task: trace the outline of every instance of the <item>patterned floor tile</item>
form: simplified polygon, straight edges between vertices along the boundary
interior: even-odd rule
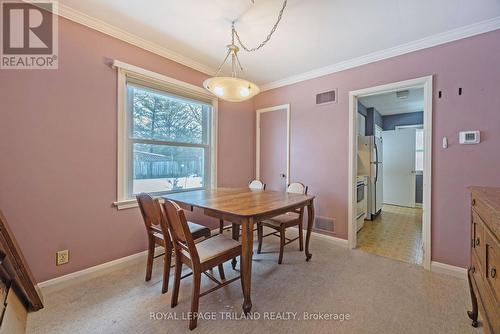
[[[388,205],[384,205],[381,213],[374,221],[365,221],[364,227],[358,232],[358,247],[362,250],[379,255],[410,263],[418,264],[422,264],[423,257],[422,250],[422,208],[411,208]]]

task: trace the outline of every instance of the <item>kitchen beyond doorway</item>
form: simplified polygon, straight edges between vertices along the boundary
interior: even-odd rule
[[[391,170],[390,155],[384,152],[386,148],[383,142],[384,133],[391,129],[383,129],[384,121],[376,118],[375,112],[371,118],[369,112],[364,115],[360,101],[369,99],[368,107],[384,110],[386,117],[392,120],[399,114],[404,114],[404,111],[388,110],[388,105],[377,105],[377,101],[371,100],[377,96],[390,94],[399,100],[411,102],[411,98],[420,95],[421,113],[421,120],[420,124],[423,128],[424,150],[421,154],[423,161],[423,168],[424,172],[419,175],[423,184],[421,204],[416,199],[410,206],[407,202],[400,204],[418,212],[421,220],[420,229],[422,254],[420,260],[411,262],[417,264],[421,264],[425,269],[430,270],[431,260],[431,214],[432,152],[432,76],[428,76],[404,81],[396,82],[349,92],[349,114],[350,118],[349,141],[350,146],[349,155],[349,177],[352,185],[349,189],[349,218],[348,232],[349,248],[356,248],[362,246],[359,241],[361,230],[357,229],[357,213],[356,180],[361,175],[366,175],[374,184],[368,184],[368,191],[367,220],[376,220],[378,215],[383,214],[390,207],[399,205],[397,201],[393,203],[389,194],[385,190],[384,179],[389,180],[388,174]],[[370,143],[367,156],[358,155],[359,144],[363,144],[362,138],[373,138],[374,145]],[[414,176],[418,174],[413,163],[411,167],[405,165],[405,173]],[[393,125],[401,128],[398,132],[404,133],[413,131],[399,126],[405,123],[398,122]],[[365,127],[364,135],[362,124],[368,125],[373,122],[374,126]],[[416,186],[404,188],[416,191]],[[412,154],[416,154],[415,150],[406,150]],[[418,94],[414,94],[414,89],[420,89]],[[380,143],[375,142],[377,138],[383,139]],[[380,189],[381,197],[375,190]],[[362,117],[358,117],[359,113],[364,116],[364,122]],[[401,193],[394,198],[401,198]],[[393,177],[400,175],[392,173]],[[364,226],[369,231],[369,225]],[[376,200],[381,198],[382,202]],[[379,149],[371,149],[375,147]]]

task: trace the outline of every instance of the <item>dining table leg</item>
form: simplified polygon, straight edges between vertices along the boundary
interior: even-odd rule
[[[309,245],[312,229],[314,222],[314,215],[315,217],[314,208],[314,204],[312,199],[308,204],[307,206],[308,214],[308,221],[306,238],[305,251],[306,257],[306,261],[308,261],[311,259],[312,255],[309,250]]]
[[[235,223],[232,223],[232,238],[237,241],[239,241],[240,225]],[[234,271],[236,268],[237,261],[236,257],[232,259],[231,264]]]
[[[253,230],[254,220],[251,216],[250,218],[243,218],[241,222],[242,230],[242,253],[240,266],[242,283],[243,293],[244,294],[243,311],[247,314],[249,313],[252,307],[251,296],[251,280],[252,266],[253,244]]]

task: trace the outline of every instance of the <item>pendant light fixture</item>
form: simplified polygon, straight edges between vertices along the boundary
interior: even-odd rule
[[[264,41],[260,43],[257,47],[249,48],[243,44],[235,27],[235,21],[232,22],[231,33],[231,44],[227,45],[228,50],[222,63],[219,67],[215,76],[208,79],[203,82],[204,87],[213,94],[223,100],[233,102],[241,102],[249,99],[258,94],[260,91],[259,87],[254,83],[241,77],[244,76],[243,69],[238,57],[239,48],[235,42],[237,42],[245,51],[250,52],[256,51],[262,48],[270,40],[278,25],[282,17],[283,12],[287,4],[287,0],[284,0],[282,7],[280,11],[276,22]],[[218,76],[229,58],[231,59],[231,76]]]

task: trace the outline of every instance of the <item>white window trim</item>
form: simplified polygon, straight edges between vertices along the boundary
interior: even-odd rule
[[[129,159],[127,151],[127,121],[127,85],[127,77],[139,78],[164,87],[168,90],[168,87],[183,91],[190,95],[207,101],[211,101],[212,108],[211,127],[211,161],[210,182],[209,187],[213,188],[217,186],[217,146],[218,140],[218,99],[200,87],[168,77],[164,75],[116,60],[113,60],[113,67],[117,69],[117,119],[118,117],[117,138],[117,200],[113,203],[119,210],[136,207],[138,206],[136,199],[132,199],[126,198],[126,190],[128,187],[129,164],[123,163]]]
[[[403,129],[414,128],[417,130],[424,130],[424,125],[422,124],[417,124],[413,125],[403,125],[395,126],[395,130]],[[415,174],[418,175],[423,175],[423,170],[417,170],[415,167]],[[424,148],[420,149],[416,149],[416,153],[418,152],[425,152],[425,148],[425,144],[424,143]],[[424,153],[424,157],[425,155],[425,153]],[[425,133],[424,134],[425,136]]]

